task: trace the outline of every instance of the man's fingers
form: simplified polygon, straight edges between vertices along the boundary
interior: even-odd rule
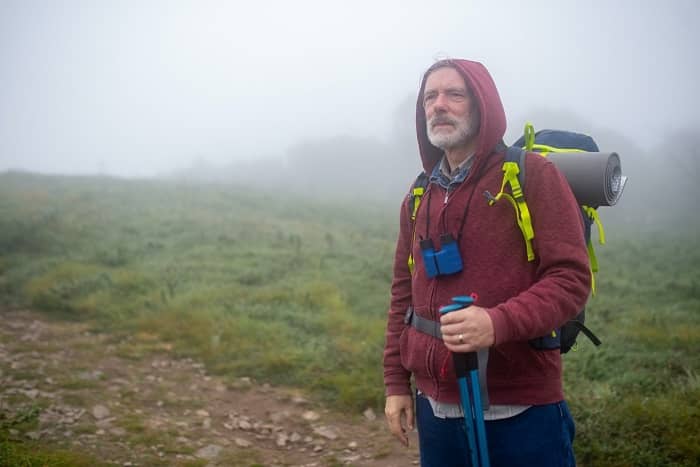
[[[412,430],[414,425],[413,406],[413,398],[409,395],[396,395],[387,397],[385,409],[385,415],[390,432],[407,447],[409,443],[406,433],[405,426]]]
[[[391,414],[387,414],[387,420],[391,433],[405,445],[409,443],[406,435],[401,424],[401,411],[399,411]]]
[[[458,310],[440,315],[440,321],[442,325],[452,324],[455,323],[459,323],[463,321],[468,317],[472,310],[468,308]]]
[[[409,444],[404,425],[413,430],[414,421],[413,420],[413,409],[412,398],[409,396],[400,397],[395,396],[388,398],[385,410],[385,414],[388,426],[390,431],[400,442],[406,446]]]
[[[406,418],[407,426],[408,430],[414,430],[415,421],[414,420],[414,412],[412,404],[407,407],[406,412]]]

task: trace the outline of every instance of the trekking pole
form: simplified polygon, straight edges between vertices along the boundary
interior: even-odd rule
[[[470,453],[471,465],[475,467],[490,467],[481,397],[478,370],[478,359],[476,351],[468,353],[453,353],[453,361],[458,383],[463,410],[468,443]],[[453,297],[453,303],[440,308],[439,313],[444,314],[466,308],[474,303],[474,295]]]

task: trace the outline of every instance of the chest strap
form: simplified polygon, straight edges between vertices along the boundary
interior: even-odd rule
[[[440,323],[420,316],[415,313],[413,307],[409,305],[404,319],[404,323],[425,334],[427,334],[437,339],[442,340],[442,334],[440,328]]]

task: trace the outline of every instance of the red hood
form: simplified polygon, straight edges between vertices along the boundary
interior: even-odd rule
[[[478,141],[475,156],[475,164],[479,164],[484,157],[489,155],[502,140],[506,127],[506,121],[504,109],[494,82],[486,68],[479,62],[457,59],[439,61],[454,67],[463,77],[478,103],[481,117],[480,128],[477,137]],[[428,72],[423,77],[417,100],[416,113],[416,124],[419,149],[424,170],[429,174],[442,157],[443,151],[430,143],[427,135],[425,114],[422,103],[425,84]],[[431,70],[435,69],[434,65]]]

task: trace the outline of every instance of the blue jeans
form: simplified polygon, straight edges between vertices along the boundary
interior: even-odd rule
[[[490,462],[491,467],[575,467],[575,460],[572,445],[575,433],[574,423],[565,400],[558,403],[531,407],[517,416],[505,419],[485,422]],[[421,463],[421,467],[471,467],[465,426],[463,418],[445,419],[434,417],[429,401],[422,395],[417,395],[416,400],[416,413]]]

